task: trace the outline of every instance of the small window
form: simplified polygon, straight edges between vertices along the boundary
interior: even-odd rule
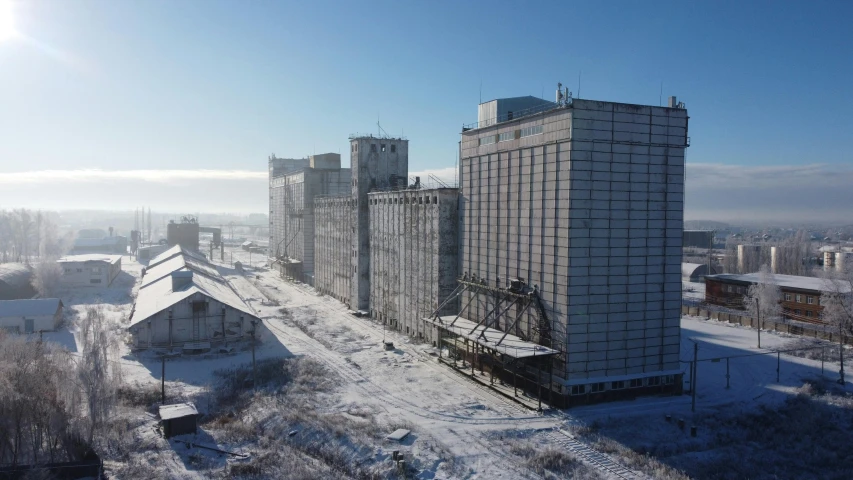
[[[381,152],[385,152],[386,150],[386,146],[385,144],[381,144]]]
[[[571,391],[571,395],[581,395],[585,393],[585,385],[573,385]]]
[[[508,111],[507,114],[507,120],[512,120],[513,118],[513,113],[512,111]]]
[[[611,390],[616,390],[623,389],[625,388],[624,383],[624,381],[613,381],[611,384]]]
[[[802,310],[798,309],[796,309],[795,312],[796,315],[802,315]]]
[[[600,382],[598,383],[594,383],[590,385],[591,389],[591,393],[595,393],[602,392],[605,390],[605,384],[604,382]]]
[[[657,376],[653,377],[649,377],[648,381],[648,385],[651,386],[659,386],[661,383],[661,377]]]
[[[791,301],[792,297],[791,298],[791,294],[786,293],[784,296],[785,301]]]
[[[804,312],[806,313],[806,317],[813,317],[813,312],[809,310],[809,311]]]
[[[397,145],[393,144],[391,146],[391,152],[394,153],[396,152],[396,146]]]
[[[798,303],[802,303],[802,295],[797,294],[796,297],[796,302]]]
[[[437,196],[433,196],[433,203],[435,204],[439,203],[437,201]]]
[[[81,268],[76,269],[77,271],[77,273],[82,273],[83,271],[83,269]]]
[[[807,301],[807,304],[814,304],[814,297],[812,296],[808,296],[806,297]]]
[[[64,271],[67,275],[68,274],[72,273],[72,269],[66,268],[65,267]]]
[[[643,380],[641,379],[631,379],[629,387],[632,388],[638,388],[643,386]]]
[[[667,375],[663,377],[664,384],[668,385],[673,384],[675,383],[675,379],[674,375]]]

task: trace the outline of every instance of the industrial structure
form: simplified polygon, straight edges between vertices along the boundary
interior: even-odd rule
[[[60,258],[57,262],[62,269],[62,275],[60,279],[60,284],[67,287],[98,286],[109,286],[121,271],[122,255],[86,254],[84,255],[71,255]]]
[[[314,236],[315,232],[314,197],[347,193],[351,190],[351,176],[349,168],[341,168],[340,155],[335,153],[309,156],[308,166],[288,171],[281,167],[277,170],[270,168],[270,184],[270,256],[276,259],[276,263],[282,274],[309,284],[314,285]]]
[[[227,283],[202,254],[177,245],[151,261],[144,271],[136,301],[131,314],[129,330],[133,347],[139,349],[157,348],[172,351],[209,351],[215,348],[226,349],[232,344],[244,339],[254,331],[254,326],[261,321],[254,312]]]
[[[463,127],[460,145],[459,188],[425,184],[408,178],[408,141],[399,137],[354,135],[350,139],[350,194],[313,197],[314,233],[313,283],[316,289],[407,333],[437,344],[442,359],[459,368],[479,368],[559,406],[682,390],[679,357],[685,148],[689,146],[687,110],[671,96],[668,108],[574,99],[559,87],[555,103],[530,97],[492,100],[478,106],[478,123]],[[275,197],[271,160],[271,225],[304,202]]]
[[[716,267],[712,266],[709,268],[708,264],[686,263],[682,263],[682,281],[689,282],[702,282],[705,277],[709,275],[714,275],[720,273]]]

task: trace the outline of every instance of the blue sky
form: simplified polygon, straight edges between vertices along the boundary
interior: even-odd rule
[[[853,37],[849,30],[853,2],[443,2],[354,2],[202,1],[12,0],[18,37],[0,44],[0,177],[3,173],[79,169],[130,170],[193,169],[263,171],[270,153],[293,158],[328,151],[347,153],[347,134],[376,131],[377,116],[386,131],[410,138],[410,171],[453,166],[461,124],[474,121],[482,83],[482,99],[529,94],[551,98],[558,80],[577,94],[578,73],[582,72],[580,97],[657,105],[662,81],[664,97],[676,94],[691,114],[688,164],[782,169],[820,164],[826,173],[846,169],[853,163],[845,141],[853,128]],[[259,211],[264,209],[265,192],[258,193]],[[0,208],[15,202],[0,194]]]

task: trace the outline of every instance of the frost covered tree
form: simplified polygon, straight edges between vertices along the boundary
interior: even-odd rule
[[[51,297],[54,293],[59,284],[62,274],[62,269],[57,262],[55,258],[43,257],[33,269],[31,282],[36,291],[44,298]]]
[[[821,294],[820,301],[822,307],[821,318],[837,332],[839,337],[840,362],[839,383],[844,384],[844,338],[853,335],[853,286],[853,267],[848,266],[842,270],[835,269],[823,272],[822,276],[824,284],[824,289]]]
[[[81,319],[79,327],[79,337],[82,348],[82,357],[78,363],[77,376],[83,391],[87,413],[86,438],[89,444],[93,442],[95,432],[105,424],[114,408],[117,400],[117,389],[121,381],[120,366],[116,360],[119,343],[118,335],[105,318],[105,310],[101,307],[92,307],[87,310],[85,317]]]
[[[744,305],[751,316],[757,319],[758,326],[757,330],[758,334],[758,343],[757,347],[761,349],[761,330],[766,319],[778,317],[781,313],[781,291],[769,266],[765,264],[760,269],[757,283],[750,286],[744,300]]]

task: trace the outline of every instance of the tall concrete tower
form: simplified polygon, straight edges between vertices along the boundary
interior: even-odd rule
[[[362,310],[369,310],[370,276],[370,252],[369,235],[368,192],[379,191],[406,187],[408,180],[408,140],[397,138],[362,136],[352,136],[351,144],[352,197],[356,205],[353,209],[352,262],[353,281],[351,285],[352,295],[351,307]]]

